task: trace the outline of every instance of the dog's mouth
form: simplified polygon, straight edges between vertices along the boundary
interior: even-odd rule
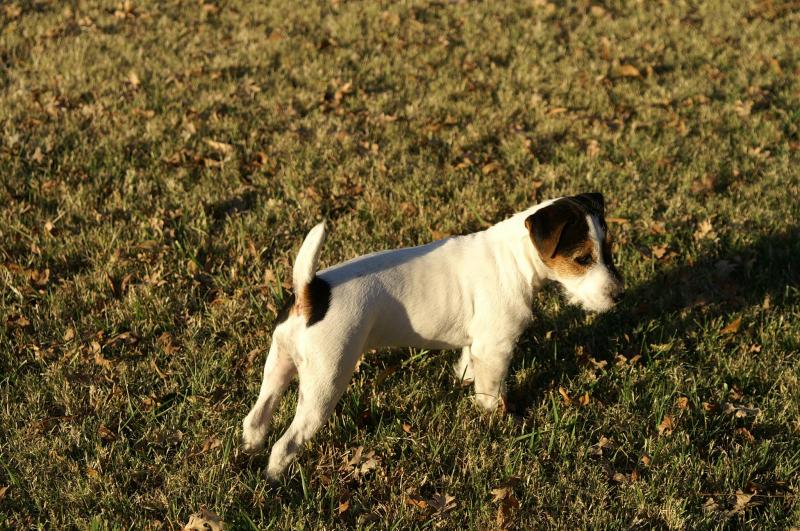
[[[569,303],[574,305],[579,306],[588,311],[598,313],[603,313],[613,308],[617,303],[610,297],[604,297],[596,299],[592,298],[583,297],[567,292],[567,298]]]

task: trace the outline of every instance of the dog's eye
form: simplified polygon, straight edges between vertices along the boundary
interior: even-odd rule
[[[584,266],[589,265],[592,261],[592,255],[590,254],[586,254],[575,258],[575,263],[576,261],[579,265]]]

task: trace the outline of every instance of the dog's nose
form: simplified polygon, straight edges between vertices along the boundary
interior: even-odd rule
[[[624,289],[619,289],[621,290],[617,290],[612,293],[612,300],[616,303],[620,302],[623,299],[624,295]]]

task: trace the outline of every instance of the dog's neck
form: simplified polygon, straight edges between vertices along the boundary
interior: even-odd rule
[[[541,259],[531,240],[529,232],[524,221],[537,210],[547,205],[549,201],[530,208],[511,217],[491,227],[488,231],[491,237],[501,243],[511,255],[519,275],[519,284],[518,288],[528,300],[532,301],[533,295],[549,280],[548,269]]]

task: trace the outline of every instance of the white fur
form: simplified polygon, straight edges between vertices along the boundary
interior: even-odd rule
[[[598,312],[611,307],[609,271],[600,262],[585,276],[575,279],[561,279],[542,262],[529,236],[524,219],[553,201],[547,201],[480,232],[441,240],[423,246],[372,253],[316,273],[331,286],[331,302],[325,318],[309,327],[303,315],[292,315],[275,329],[258,400],[243,422],[243,444],[246,451],[258,450],[264,444],[273,410],[294,374],[299,372],[299,394],[296,414],[288,429],[272,448],[267,471],[269,478],[277,478],[301,448],[327,420],[349,382],[358,359],[368,349],[393,346],[464,350],[454,369],[459,380],[474,383],[476,401],[483,409],[494,410],[504,395],[506,375],[516,341],[531,320],[533,296],[546,280],[561,281],[572,300]],[[325,233],[322,223],[309,232],[298,255],[293,277],[297,294],[312,279]],[[599,223],[590,217],[590,231],[599,260],[602,235]]]

